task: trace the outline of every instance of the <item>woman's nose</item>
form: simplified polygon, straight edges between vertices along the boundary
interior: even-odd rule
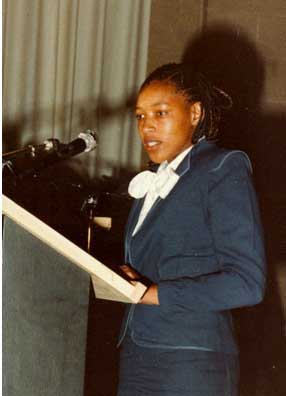
[[[141,130],[142,130],[143,133],[146,134],[150,132],[154,131],[155,127],[155,123],[153,119],[150,117],[146,117],[143,121]]]

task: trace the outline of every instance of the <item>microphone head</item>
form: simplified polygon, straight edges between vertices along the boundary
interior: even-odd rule
[[[85,141],[86,147],[84,151],[84,152],[88,152],[96,148],[97,146],[97,142],[98,138],[96,133],[95,130],[93,130],[87,129],[86,131],[82,132],[77,137]]]

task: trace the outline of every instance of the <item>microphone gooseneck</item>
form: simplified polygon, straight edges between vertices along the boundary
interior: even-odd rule
[[[37,174],[39,171],[60,161],[68,159],[78,154],[85,152],[89,152],[93,150],[97,147],[97,135],[95,131],[89,129],[80,133],[76,139],[66,144],[60,143],[58,139],[51,138],[44,141],[43,144],[37,145],[31,145],[15,151],[3,154],[2,161],[2,171],[7,170],[15,176],[23,176]]]

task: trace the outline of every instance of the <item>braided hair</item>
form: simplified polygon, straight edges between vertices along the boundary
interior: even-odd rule
[[[232,107],[232,99],[227,93],[211,84],[203,74],[192,70],[190,66],[186,64],[168,63],[156,69],[149,75],[140,88],[140,92],[148,85],[152,82],[157,81],[161,81],[168,82],[174,86],[176,90],[184,95],[190,103],[201,102],[202,112],[201,118],[192,136],[192,142],[193,144],[197,143],[200,138],[204,137],[208,140],[216,140],[219,132],[219,124],[221,117],[222,111]]]

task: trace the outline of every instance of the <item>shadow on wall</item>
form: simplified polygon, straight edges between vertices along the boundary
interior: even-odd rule
[[[220,145],[229,148],[241,149],[247,152],[251,159],[254,170],[254,181],[257,189],[265,232],[266,247],[268,266],[268,285],[265,300],[260,306],[238,310],[235,315],[241,354],[241,396],[281,396],[286,394],[286,383],[284,377],[286,369],[286,344],[285,321],[286,299],[282,292],[286,287],[285,275],[286,265],[286,186],[284,181],[286,173],[286,113],[271,113],[263,110],[262,95],[265,79],[265,67],[263,58],[246,34],[237,31],[226,25],[213,25],[205,30],[190,42],[183,55],[183,61],[205,74],[215,85],[230,94],[233,100],[233,107],[222,122]]]
[[[226,91],[233,98],[233,107],[222,124],[223,146],[230,146],[247,148],[249,130],[250,118],[259,111],[261,98],[265,79],[264,66],[264,62],[262,57],[248,38],[243,32],[239,34],[231,28],[219,25],[205,30],[203,34],[199,35],[192,40],[187,47],[183,56],[183,61],[191,64],[191,66],[207,76],[215,86]]]

